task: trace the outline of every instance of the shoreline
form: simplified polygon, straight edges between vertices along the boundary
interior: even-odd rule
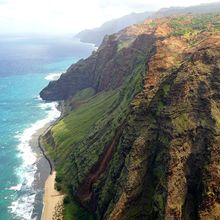
[[[41,152],[42,152],[43,157],[45,158],[49,165],[50,169],[50,175],[52,175],[54,169],[54,165],[53,162],[49,157],[49,155],[48,157],[44,148],[41,143],[42,133],[40,136],[39,134],[38,141],[38,147],[39,147]]]
[[[55,183],[56,173],[53,160],[48,156],[46,151],[41,141],[42,141],[42,137],[56,124],[63,118],[65,110],[64,109],[64,105],[63,101],[59,101],[58,104],[57,108],[60,112],[60,117],[58,118],[53,122],[46,125],[45,126],[43,130],[38,135],[38,149],[40,150],[43,157],[47,162],[49,166],[50,170],[49,174],[47,176],[46,180],[44,181],[43,192],[43,206],[40,219],[43,220],[52,220],[54,216],[55,213],[59,215],[61,215],[61,210],[63,206],[63,201],[64,195],[63,195],[55,189]]]
[[[36,166],[37,164],[37,170],[35,174],[33,186],[35,190],[37,193],[35,198],[34,207],[32,215],[32,217],[38,219],[36,220],[41,220],[45,210],[45,206],[47,206],[47,203],[51,201],[45,200],[45,190],[47,186],[46,185],[48,179],[51,179],[51,175],[55,175],[54,168],[53,160],[48,156],[46,151],[42,144],[41,140],[42,136],[46,134],[51,128],[53,126],[57,123],[62,119],[64,115],[64,111],[63,102],[58,102],[58,104],[57,108],[60,112],[60,116],[56,119],[53,121],[46,124],[33,135],[30,141],[30,145],[33,151],[36,155],[37,159]],[[49,181],[49,182],[52,188],[52,180]],[[54,179],[54,185],[55,183],[55,177]],[[49,197],[49,195],[46,196]],[[49,220],[48,217],[47,220]]]
[[[63,203],[64,195],[59,192],[55,189],[55,184],[56,172],[54,171],[50,174],[45,183],[44,196],[44,206],[42,211],[41,220],[45,220],[60,219],[63,215]]]
[[[42,153],[41,149],[40,149],[38,144],[39,138],[47,129],[50,125],[50,123],[49,123],[45,125],[44,126],[44,127],[38,130],[32,137],[30,141],[30,145],[32,149],[32,150],[36,155],[37,159],[36,163],[37,169],[35,174],[34,177],[33,187],[36,193],[35,201],[33,205],[34,205],[32,216],[32,218],[37,218],[37,220],[39,220],[41,219],[41,215],[43,208],[43,204],[44,186],[47,179],[50,174],[50,167],[48,162]]]
[[[57,108],[60,112],[60,114],[59,118],[57,118],[54,122],[48,123],[50,124],[45,125],[42,132],[39,132],[38,137],[38,147],[40,150],[43,156],[47,161],[50,167],[50,176],[53,173],[54,169],[54,164],[52,159],[48,156],[46,151],[41,142],[42,137],[55,125],[64,117],[65,110],[64,109],[64,103],[65,102],[62,101],[58,102],[58,104]]]

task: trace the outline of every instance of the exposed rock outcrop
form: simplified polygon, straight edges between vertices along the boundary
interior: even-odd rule
[[[91,87],[96,91],[95,96],[83,102],[80,106],[73,110],[59,123],[54,127],[45,139],[46,144],[54,143],[55,148],[51,148],[62,176],[64,188],[68,186],[74,199],[80,203],[85,209],[91,211],[97,219],[121,220],[148,219],[185,219],[220,219],[220,148],[220,30],[219,23],[220,15],[216,15],[171,17],[152,20],[148,20],[142,24],[132,26],[120,32],[105,39],[99,50],[86,60],[72,66],[61,78],[44,89],[41,95],[44,99],[49,100],[67,99],[67,104],[72,101],[72,96],[84,88]]]
[[[117,35],[112,35],[105,40],[98,50],[98,51],[93,53],[90,57],[85,60],[80,60],[77,64],[73,64],[66,72],[65,74],[62,74],[59,80],[50,82],[48,86],[43,90],[41,91],[40,95],[44,100],[48,100],[52,101],[57,100],[64,100],[69,98],[75,95],[78,91],[89,87],[95,89],[96,92],[99,92],[103,90],[115,89],[122,85],[127,76],[132,73],[132,71],[136,65],[138,65],[140,58],[144,52],[148,51],[151,46],[155,41],[155,38],[152,36],[141,36],[136,38],[133,42],[134,46],[127,47],[120,49],[120,42]],[[142,45],[143,38],[148,38],[146,45]]]

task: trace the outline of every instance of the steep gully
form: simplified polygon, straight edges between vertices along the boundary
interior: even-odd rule
[[[91,168],[90,172],[83,182],[83,184],[79,187],[78,191],[77,196],[80,202],[84,207],[88,207],[87,204],[91,199],[92,195],[92,187],[95,182],[99,179],[102,173],[106,170],[111,159],[113,154],[114,148],[117,144],[120,137],[123,131],[124,124],[123,124],[116,130],[115,135],[111,143],[106,146],[105,149],[100,158],[95,165]]]

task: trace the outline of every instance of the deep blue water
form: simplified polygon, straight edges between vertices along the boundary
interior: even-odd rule
[[[0,36],[0,175],[0,220],[23,219],[30,219],[33,211],[33,204],[36,194],[33,188],[34,175],[37,168],[35,163],[37,159],[30,145],[31,136],[46,123],[58,118],[59,114],[55,107],[56,103],[45,103],[39,99],[38,95],[42,88],[49,83],[45,78],[55,72],[56,73],[64,72],[70,65],[79,59],[88,56],[94,50],[93,45],[83,44],[74,39],[69,36],[23,36]]]

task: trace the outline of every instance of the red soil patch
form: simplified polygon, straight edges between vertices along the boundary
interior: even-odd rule
[[[92,196],[92,185],[97,181],[100,176],[106,169],[112,157],[114,147],[117,143],[123,130],[123,128],[122,130],[123,125],[118,128],[114,137],[111,143],[105,147],[105,149],[97,163],[93,166],[90,172],[80,187],[79,186],[78,192],[77,194],[80,201],[83,206],[87,206],[86,205],[90,200]]]

